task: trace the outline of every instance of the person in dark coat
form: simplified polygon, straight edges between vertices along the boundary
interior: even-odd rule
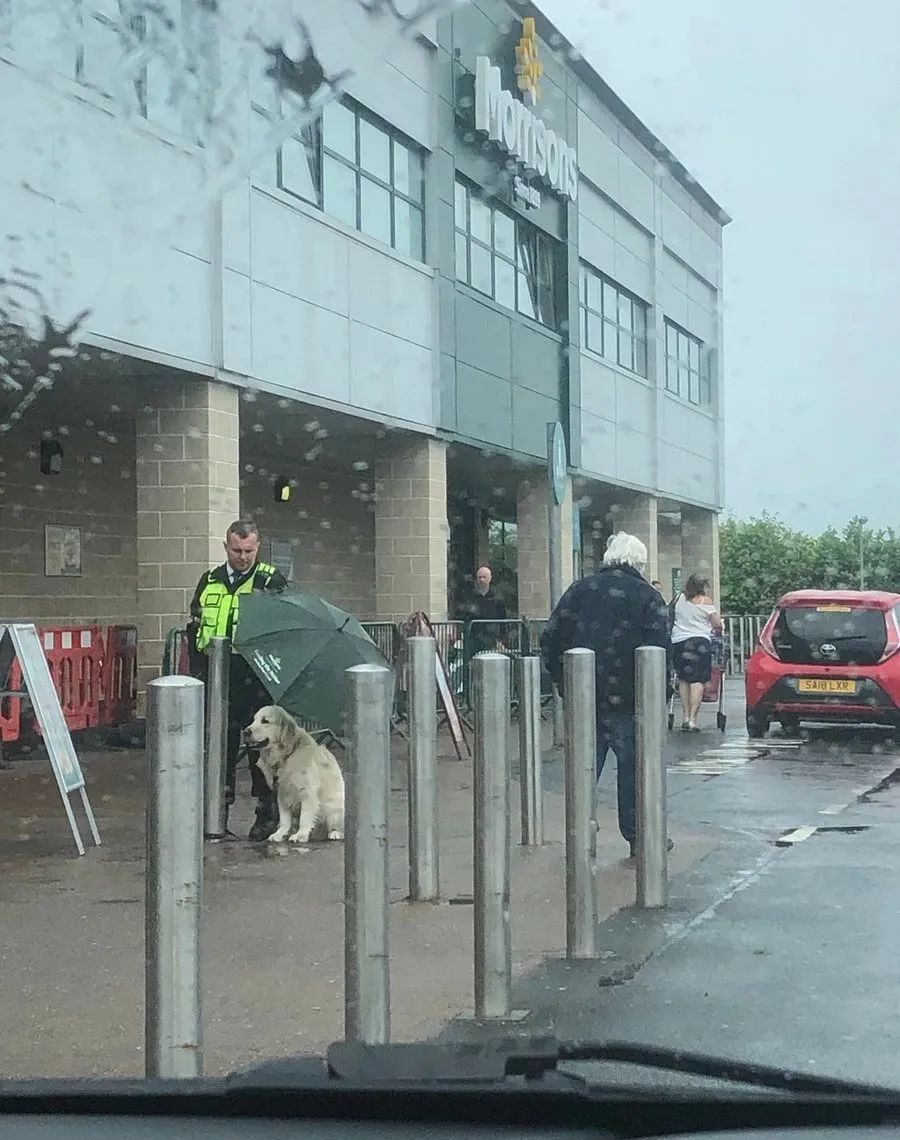
[[[593,650],[596,657],[597,779],[601,775],[609,750],[616,754],[619,830],[635,855],[636,823],[635,752],[635,650],[642,646],[658,646],[670,650],[668,614],[665,600],[644,576],[648,556],[646,546],[634,536],[621,531],[609,539],[601,569],[569,586],[554,610],[541,639],[542,659],[555,685],[562,694],[564,651],[581,646]]]
[[[496,623],[505,623],[508,619],[507,609],[505,604],[492,588],[492,570],[486,566],[480,566],[475,573],[475,588],[463,598],[459,607],[459,619],[466,623],[467,660],[479,652],[495,650],[504,637],[504,626],[500,624],[480,624],[485,622]]]

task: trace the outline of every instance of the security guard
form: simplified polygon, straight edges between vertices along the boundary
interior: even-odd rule
[[[206,655],[210,641],[215,637],[231,638],[238,613],[241,595],[256,591],[281,592],[288,583],[276,568],[258,560],[260,538],[256,525],[250,520],[238,520],[229,527],[225,538],[226,562],[204,574],[199,582],[191,603],[191,622],[189,629],[192,670],[195,676],[205,679],[208,663]],[[241,744],[241,730],[250,723],[258,708],[270,702],[267,694],[248,664],[238,654],[233,654],[230,662],[229,712],[226,777],[226,803],[234,803],[236,766]],[[257,799],[256,820],[247,837],[252,841],[263,841],[275,830],[277,814],[272,791],[256,764],[257,754],[250,753],[251,793]]]

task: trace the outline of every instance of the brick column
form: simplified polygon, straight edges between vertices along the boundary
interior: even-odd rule
[[[647,546],[648,558],[646,574],[649,581],[658,578],[658,534],[657,499],[653,495],[635,492],[630,494],[623,494],[618,503],[611,510],[613,532],[624,531],[637,537]]]
[[[433,621],[444,621],[447,616],[447,569],[449,532],[447,514],[446,444],[429,438],[403,442],[393,453],[376,463],[375,544],[376,612],[379,620],[401,620],[417,609],[423,609]]]
[[[667,516],[659,515],[658,520],[658,566],[659,578],[663,585],[663,591],[667,600],[671,597],[672,585],[672,569],[677,568],[683,568],[682,539],[681,519],[673,519]]]
[[[159,674],[165,637],[170,628],[185,625],[191,596],[202,573],[225,558],[222,545],[228,525],[239,516],[239,416],[237,391],[223,384],[198,380],[155,387],[137,415],[137,450],[136,454],[138,533],[139,688],[142,693],[147,682]]]
[[[472,572],[482,565],[490,565],[490,527],[488,513],[479,505],[473,508],[473,523],[475,531],[475,565]]]
[[[693,573],[699,573],[709,578],[713,597],[717,604],[721,604],[720,591],[719,558],[719,533],[717,512],[708,509],[684,506],[682,510],[682,543],[684,563],[684,578]]]
[[[518,608],[520,614],[535,619],[546,618],[550,612],[549,567],[549,524],[548,507],[550,492],[545,475],[519,483],[517,499]],[[562,508],[562,556],[563,566],[562,583],[564,591],[573,581],[572,534],[572,490],[570,478]]]

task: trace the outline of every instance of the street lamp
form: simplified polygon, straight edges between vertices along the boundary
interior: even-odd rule
[[[859,587],[861,591],[865,589],[864,549],[864,527],[868,520],[865,516],[859,519]]]

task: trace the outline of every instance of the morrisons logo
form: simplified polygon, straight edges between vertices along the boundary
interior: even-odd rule
[[[520,100],[502,86],[500,69],[492,65],[489,57],[481,56],[476,59],[475,90],[475,126],[525,167],[560,194],[575,201],[577,196],[578,172],[576,151]],[[518,83],[528,101],[535,103],[539,93],[537,80],[542,73],[542,66],[536,56],[536,37],[524,36],[517,49]]]

